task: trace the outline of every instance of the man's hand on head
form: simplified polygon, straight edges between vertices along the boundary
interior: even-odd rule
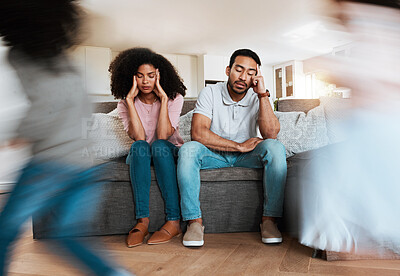
[[[260,94],[264,94],[266,91],[264,81],[264,79],[262,75],[261,70],[259,65],[257,65],[257,74],[254,76],[253,76],[251,81],[252,87],[255,93]]]

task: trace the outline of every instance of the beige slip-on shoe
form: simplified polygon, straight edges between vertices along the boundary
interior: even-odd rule
[[[204,242],[204,226],[197,222],[193,222],[187,226],[187,230],[183,238],[183,245],[186,246],[192,246],[196,247],[203,246]]]
[[[267,244],[280,243],[282,242],[282,236],[275,223],[271,220],[264,220],[260,226],[261,230],[262,242]]]

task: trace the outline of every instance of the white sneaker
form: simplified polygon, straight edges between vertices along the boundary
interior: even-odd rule
[[[277,243],[281,243],[282,241],[282,236],[275,223],[271,220],[264,220],[261,225],[260,223],[261,230],[262,242],[268,244]]]
[[[183,238],[183,245],[193,247],[191,246],[198,247],[203,246],[204,244],[204,226],[197,222],[193,222],[187,226],[187,229],[185,234]]]

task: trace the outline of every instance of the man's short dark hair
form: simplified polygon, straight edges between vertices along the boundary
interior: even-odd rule
[[[234,63],[237,56],[243,56],[252,58],[258,65],[261,65],[261,62],[259,56],[253,51],[249,49],[239,49],[235,51],[231,56],[229,64],[229,68],[232,68],[233,63]]]

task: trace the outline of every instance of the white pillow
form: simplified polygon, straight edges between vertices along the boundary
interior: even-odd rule
[[[191,141],[191,123],[193,115],[193,111],[195,110],[192,110],[180,117],[179,126],[179,131],[180,135],[185,143]]]
[[[335,143],[340,142],[346,140],[347,133],[343,126],[343,122],[344,123],[348,116],[348,112],[351,108],[351,101],[352,100],[348,99],[329,97],[320,97],[320,102],[324,109],[326,120],[327,132],[330,142],[331,143]]]
[[[117,112],[113,111],[107,114],[103,113],[94,113],[91,120],[88,124],[86,134],[87,138],[91,139],[92,143],[90,147],[91,152],[96,159],[110,159],[120,157],[127,155],[133,142],[133,141],[127,134],[123,127],[122,121],[120,119]]]
[[[94,113],[91,120],[87,124],[85,133],[83,134],[85,138],[91,139],[92,143],[90,149],[91,153],[95,159],[110,159],[125,156],[128,154],[131,146],[134,141],[129,137],[123,127],[122,121],[120,120],[117,109],[115,109],[106,114],[104,113]],[[180,117],[179,130],[181,136],[184,142],[191,141],[191,122],[193,114],[193,110]]]
[[[280,122],[281,127],[277,139],[285,146],[287,157],[291,156],[298,153],[318,148],[326,145],[329,143],[329,139],[327,135],[327,130],[324,110],[322,106],[318,106],[308,112],[307,114],[303,112],[274,112]]]

